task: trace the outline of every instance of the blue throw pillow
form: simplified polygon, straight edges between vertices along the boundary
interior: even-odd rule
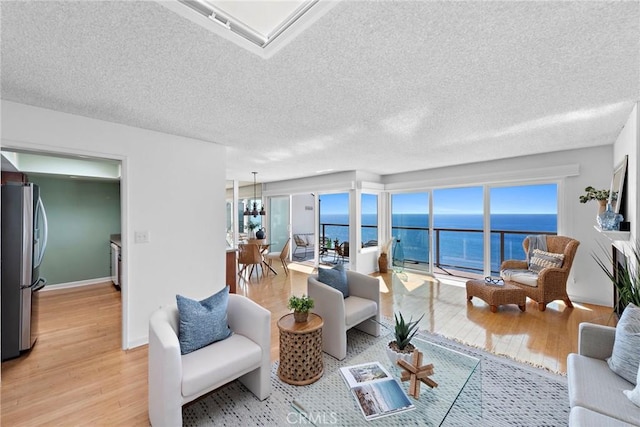
[[[227,315],[227,310],[229,295],[229,285],[225,288],[213,295],[201,301],[194,300],[178,295],[176,297],[179,314],[179,339],[181,354],[187,354],[198,349],[206,346],[214,342],[222,340],[230,336],[232,332],[228,326]]]
[[[347,275],[343,265],[340,264],[331,269],[319,268],[318,271],[318,280],[338,290],[342,293],[344,298],[349,296],[347,281]]]

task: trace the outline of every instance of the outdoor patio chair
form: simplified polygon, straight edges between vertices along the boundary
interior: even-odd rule
[[[344,264],[345,258],[349,258],[349,242],[344,242],[342,243],[336,247],[336,261],[339,262],[343,262]]]
[[[314,247],[313,243],[309,241],[304,237],[298,234],[294,234],[294,240],[296,247],[293,253],[293,258],[300,260],[306,259],[308,251],[313,251],[313,247]],[[299,254],[302,249],[302,255]]]

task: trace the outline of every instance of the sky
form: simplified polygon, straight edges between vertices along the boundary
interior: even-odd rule
[[[490,189],[490,196],[491,212],[495,214],[557,214],[557,184],[542,184],[536,185],[501,187],[494,187]],[[482,214],[483,208],[483,202],[482,187],[471,187],[433,190],[434,214]],[[392,195],[393,213],[428,213],[428,193],[403,193]],[[348,193],[321,195],[321,214],[346,214],[349,209]],[[376,213],[377,195],[363,195],[363,214]]]

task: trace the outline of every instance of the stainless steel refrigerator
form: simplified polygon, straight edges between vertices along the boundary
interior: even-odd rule
[[[1,357],[3,361],[19,356],[23,351],[28,350],[36,343],[38,325],[37,316],[38,291],[45,286],[47,280],[40,276],[40,267],[46,247],[47,239],[47,223],[46,214],[40,196],[38,186],[31,183],[10,182],[2,185],[1,192],[1,306]]]

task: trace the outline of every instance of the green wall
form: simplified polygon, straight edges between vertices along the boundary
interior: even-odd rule
[[[49,230],[47,247],[41,268],[41,276],[46,278],[49,284],[59,284],[106,277],[110,276],[110,235],[120,233],[120,183],[111,181],[87,180],[29,174],[29,181],[37,184],[47,213]]]

